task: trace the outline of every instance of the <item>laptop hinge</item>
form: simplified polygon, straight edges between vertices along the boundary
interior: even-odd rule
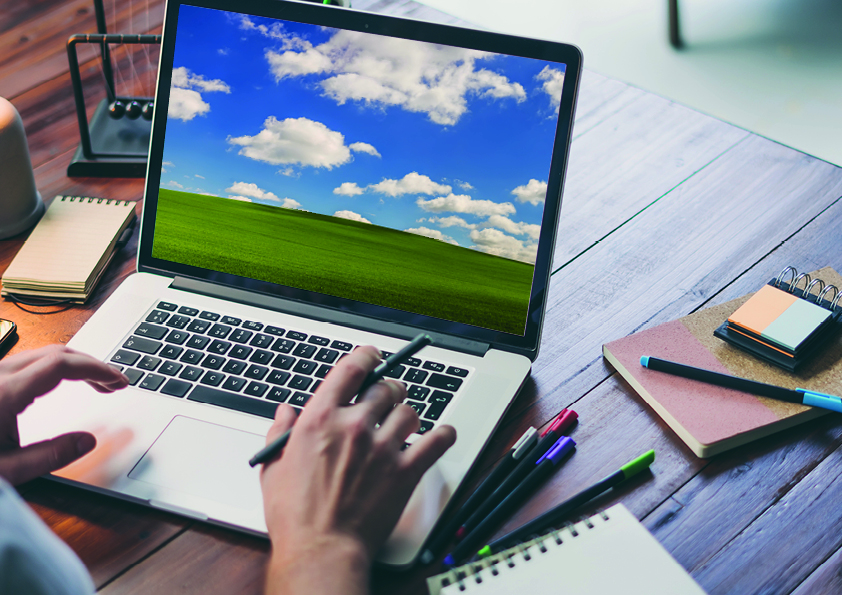
[[[357,329],[402,339],[410,340],[420,332],[427,332],[434,340],[435,346],[477,356],[483,357],[490,348],[488,343],[466,339],[447,334],[382,320],[260,293],[230,287],[193,279],[175,276],[170,288],[218,298],[225,300]]]

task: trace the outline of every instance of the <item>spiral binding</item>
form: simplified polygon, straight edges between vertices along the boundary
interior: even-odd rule
[[[89,204],[96,202],[96,204],[105,204],[108,206],[128,206],[131,201],[122,201],[114,199],[107,199],[95,197],[71,196],[57,195],[55,198],[56,201],[69,202],[76,202],[80,204],[84,203]]]
[[[839,289],[834,285],[826,285],[824,281],[820,279],[812,279],[808,273],[799,273],[793,266],[786,266],[773,282],[773,286],[793,294],[798,294],[795,293],[802,280],[804,281],[804,287],[799,297],[808,301],[812,301],[816,304],[831,310],[835,311],[842,296]],[[824,296],[833,290],[833,297],[832,301]],[[784,279],[789,273],[789,282],[784,284]],[[818,293],[813,294],[813,289],[818,285]],[[830,304],[827,306],[823,305],[826,303]],[[785,284],[785,288],[781,286]]]
[[[597,514],[589,517],[585,515],[576,521],[566,523],[562,527],[553,529],[546,533],[532,538],[504,551],[484,559],[467,564],[452,570],[444,575],[441,580],[441,589],[456,583],[460,592],[467,591],[469,580],[481,585],[484,581],[500,575],[499,564],[504,564],[511,569],[515,568],[521,563],[530,561],[537,555],[549,552],[545,542],[549,540],[560,546],[566,541],[563,534],[567,533],[569,537],[574,539],[583,533],[596,527],[592,521],[596,516],[600,516],[603,521],[610,521],[609,517],[605,511],[599,510]]]

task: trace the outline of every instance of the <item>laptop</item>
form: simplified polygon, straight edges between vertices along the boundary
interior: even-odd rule
[[[582,57],[572,46],[365,13],[343,8],[273,0],[169,0],[166,9],[136,273],[127,278],[68,344],[123,369],[133,383],[125,390],[103,396],[80,382],[66,382],[27,409],[19,423],[23,444],[75,430],[94,432],[99,444],[89,455],[52,475],[53,479],[188,517],[259,535],[266,535],[258,473],[247,461],[261,448],[279,402],[302,408],[338,360],[357,346],[371,344],[390,354],[424,331],[436,341],[392,374],[408,387],[407,403],[418,411],[422,433],[444,423],[456,427],[458,441],[423,478],[377,561],[398,567],[411,565],[523,384],[538,353]]]

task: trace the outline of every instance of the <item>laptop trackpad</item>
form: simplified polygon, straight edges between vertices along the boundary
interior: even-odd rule
[[[175,416],[128,475],[132,479],[163,487],[206,499],[217,501],[238,508],[252,509],[263,507],[259,483],[259,468],[249,467],[248,460],[265,445],[265,437],[255,434],[183,416]]]

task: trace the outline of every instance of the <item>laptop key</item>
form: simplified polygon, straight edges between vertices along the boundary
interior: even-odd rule
[[[314,375],[318,378],[322,379],[326,377],[330,370],[334,367],[326,364],[322,364],[317,370]]]
[[[308,340],[309,343],[319,346],[326,346],[330,344],[330,340],[328,338],[316,336],[310,336]]]
[[[155,370],[162,360],[159,358],[148,355],[143,357],[137,365],[139,368],[150,371]]]
[[[461,379],[433,373],[426,384],[433,387],[455,392],[461,385],[463,381]]]
[[[427,361],[423,363],[422,367],[425,369],[431,370],[435,372],[444,372],[446,368],[444,364],[439,363],[430,361]]]
[[[261,348],[268,348],[272,344],[273,340],[271,336],[263,334],[257,333],[249,344],[256,347]]]
[[[200,362],[204,355],[204,353],[200,351],[197,351],[189,348],[179,360],[188,364],[196,364]]]
[[[229,316],[223,316],[220,322],[227,325],[234,326],[239,326],[242,321],[241,319]]]
[[[194,387],[186,399],[219,406],[264,417],[269,419],[273,419],[277,407],[277,403],[235,394],[212,388],[200,384]]]
[[[203,376],[200,381],[203,384],[211,386],[217,386],[225,379],[225,374],[217,371],[209,370]]]
[[[293,377],[288,386],[293,389],[302,391],[306,391],[310,386],[313,382],[313,379],[305,376],[297,375]]]
[[[411,368],[409,370],[404,378],[405,383],[406,382],[422,384],[427,377],[429,372],[416,368]]]
[[[419,430],[418,429],[417,433],[422,435],[432,429],[434,425],[432,421],[421,419]]]
[[[259,349],[254,352],[249,361],[259,364],[267,364],[274,358],[274,354],[268,351]]]
[[[413,367],[418,367],[422,365],[422,360],[421,360],[417,358],[411,357],[404,361],[405,365],[406,364]]]
[[[179,307],[175,304],[163,301],[158,303],[157,308],[164,310],[170,311],[174,311]]]
[[[272,350],[277,352],[284,353],[288,353],[292,351],[296,344],[293,340],[287,339],[277,339],[271,347]]]
[[[250,338],[251,338],[254,332],[242,329],[235,329],[229,338],[232,341],[239,343],[247,343]]]
[[[316,362],[302,359],[297,362],[293,369],[294,372],[304,374],[311,374],[316,371],[318,365]]]
[[[166,322],[166,326],[173,328],[182,329],[190,322],[191,318],[184,316],[178,315],[174,315]]]
[[[416,411],[416,413],[420,416],[426,407],[427,404],[407,399],[403,402]]]
[[[246,321],[243,325],[244,328],[254,331],[261,331],[264,325],[261,323],[253,321]]]
[[[230,349],[232,344],[229,342],[220,340],[213,340],[207,350],[212,353],[219,355],[223,355]]]
[[[269,368],[253,364],[248,368],[244,374],[246,377],[257,380],[262,380],[266,375],[269,371]]]
[[[204,320],[215,321],[219,320],[220,316],[219,314],[207,311],[203,311],[199,314],[199,318]]]
[[[165,340],[166,342],[174,344],[179,345],[183,344],[188,338],[190,336],[188,332],[181,330],[177,330],[173,329],[175,330],[170,331]]]
[[[201,367],[206,368],[212,370],[217,370],[222,367],[226,360],[222,357],[214,354],[207,354],[201,363]]]
[[[241,345],[236,345],[231,351],[229,355],[230,357],[240,359],[246,359],[252,351],[253,349],[252,347]]]
[[[330,347],[343,351],[351,351],[353,344],[345,342],[336,340],[331,343]]]
[[[229,359],[229,361],[223,366],[222,371],[229,374],[241,374],[246,367],[247,367],[247,363],[239,360]]]
[[[143,377],[144,373],[134,368],[128,368],[123,372],[129,380],[129,386],[135,386],[142,377]]]
[[[431,420],[438,420],[440,417],[444,409],[450,401],[452,397],[451,394],[440,391],[434,391],[430,398],[430,404],[424,417]]]
[[[278,354],[270,365],[275,368],[279,368],[285,370],[290,369],[297,359],[288,355]]]
[[[446,374],[463,378],[467,377],[468,373],[469,373],[467,369],[460,368],[453,366],[449,366],[446,371]]]
[[[267,384],[251,381],[243,393],[252,396],[257,397],[261,397],[265,394],[269,387]]]
[[[159,310],[154,310],[145,318],[146,322],[160,324],[164,323],[170,315],[170,313]]]
[[[310,390],[315,393],[323,381],[319,379],[317,379],[314,383]]]
[[[179,374],[179,378],[187,380],[195,381],[199,379],[204,371],[200,368],[192,366],[188,366]]]
[[[211,326],[211,322],[206,320],[198,319],[194,319],[187,328],[187,330],[196,333],[204,333]]]
[[[163,344],[161,342],[139,337],[132,336],[124,342],[123,347],[127,349],[131,349],[135,351],[139,351],[143,353],[154,354],[160,349]]]
[[[195,349],[204,349],[208,344],[212,340],[206,336],[197,335],[193,335],[187,343],[187,347]]]
[[[288,398],[291,393],[290,389],[278,387],[272,387],[266,396],[266,400],[267,399],[278,402],[284,402]]]
[[[216,338],[225,339],[231,331],[232,327],[226,325],[218,324],[214,324],[208,333],[211,336]]]
[[[177,359],[182,352],[184,348],[176,345],[166,345],[161,351],[159,355],[162,357],[169,359]]]
[[[418,385],[410,385],[407,390],[407,396],[412,399],[422,401],[431,393],[431,389]]]
[[[296,405],[302,408],[307,402],[312,395],[302,392],[295,392],[288,402],[292,405]]]
[[[291,339],[297,341],[304,341],[307,339],[308,335],[304,333],[299,332],[291,330],[287,332],[286,336]]]
[[[311,358],[317,350],[317,346],[301,343],[293,350],[293,355],[298,357]]]
[[[142,322],[134,332],[137,335],[154,339],[160,339],[167,334],[167,329],[164,327],[145,322]]]
[[[184,307],[179,308],[178,313],[193,317],[197,315],[200,311],[196,308],[188,307],[184,306]]]
[[[282,328],[270,325],[265,327],[264,332],[271,335],[278,336],[283,336],[286,331]]]
[[[152,391],[156,391],[166,379],[165,377],[160,375],[154,374],[147,374],[141,381],[138,386],[145,389]]]
[[[183,366],[183,364],[176,362],[170,361],[166,361],[161,367],[159,371],[162,374],[170,376],[174,376],[180,371]],[[177,396],[183,396],[182,394]]]
[[[318,352],[314,358],[317,361],[330,364],[334,363],[339,356],[339,352],[335,350],[325,348],[321,348]]]
[[[402,365],[398,365],[393,369],[385,373],[384,376],[395,379],[400,379],[403,374],[406,370],[406,367]]]
[[[236,392],[238,392],[249,382],[245,379],[232,376],[229,376],[225,381],[222,386],[222,388]]]
[[[285,384],[290,377],[291,373],[280,370],[272,370],[269,374],[265,379],[266,381],[279,386]]]
[[[192,385],[190,383],[175,379],[169,379],[160,392],[171,396],[182,397],[189,391]]]

